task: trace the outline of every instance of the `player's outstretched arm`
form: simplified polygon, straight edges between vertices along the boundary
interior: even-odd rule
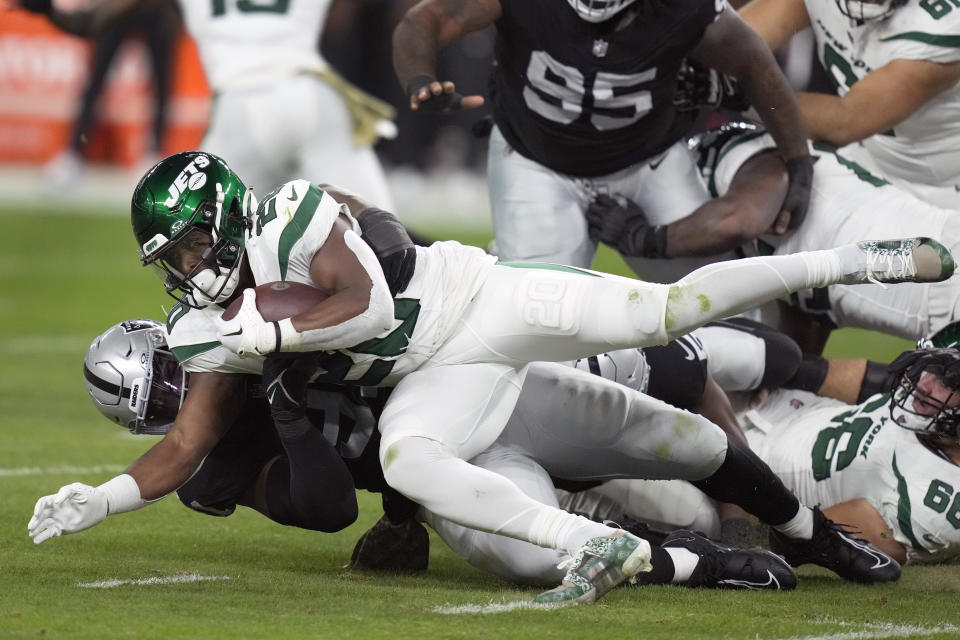
[[[690,56],[695,59],[737,79],[748,101],[753,105],[769,131],[786,161],[789,178],[789,186],[781,208],[781,218],[791,229],[799,227],[805,217],[812,186],[813,165],[809,155],[806,130],[799,107],[793,92],[770,50],[756,32],[752,29],[733,11],[727,9],[707,28],[703,37]]]
[[[82,531],[102,522],[108,515],[135,510],[173,491],[187,481],[235,418],[244,390],[243,376],[209,373],[191,375],[191,390],[172,428],[159,442],[136,461],[122,474],[97,487],[76,483],[64,486],[55,494],[39,498],[27,531],[37,544],[53,537]]]
[[[468,33],[482,29],[494,23],[500,17],[501,11],[499,0],[481,0],[473,2],[462,2],[458,0],[424,0],[411,8],[403,17],[393,33],[393,61],[397,78],[407,94],[411,109],[440,112],[479,107],[485,102],[480,95],[462,96],[456,92],[454,82],[437,80],[436,65],[438,51]]]
[[[859,498],[840,503],[823,510],[824,514],[834,522],[841,523],[859,532],[856,536],[869,542],[874,546],[895,559],[898,563],[903,564],[907,561],[906,547],[894,539],[892,531],[875,508],[865,499]]]
[[[797,99],[811,138],[825,141],[835,146],[840,147],[892,129],[938,94],[956,85],[960,78],[960,61],[944,64],[923,60],[897,59],[868,74],[854,85],[843,97],[818,93],[798,93]]]
[[[795,34],[810,26],[810,20],[804,0],[753,0],[739,9],[739,14],[748,25],[756,31],[770,48],[775,50],[785,44]]]

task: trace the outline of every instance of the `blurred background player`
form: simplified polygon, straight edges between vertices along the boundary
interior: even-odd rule
[[[436,113],[482,105],[482,96],[459,96],[452,82],[437,80],[438,50],[470,33],[494,24],[497,31],[492,87],[494,122],[488,153],[488,181],[497,253],[502,259],[553,262],[589,268],[597,247],[587,234],[584,212],[596,193],[619,191],[640,202],[658,224],[677,219],[709,197],[695,168],[678,142],[693,124],[697,114],[676,109],[673,102],[678,68],[686,55],[738,78],[744,93],[766,120],[790,168],[790,186],[783,203],[784,223],[799,224],[807,205],[811,167],[806,146],[806,135],[793,94],[769,50],[724,2],[661,3],[657,2],[553,0],[486,0],[468,3],[427,0],[411,8],[394,32],[394,68],[414,110]],[[647,280],[672,282],[708,259],[651,262],[640,258],[627,258],[630,266]]]
[[[392,107],[349,84],[326,63],[318,49],[330,0],[293,0],[197,2],[183,0],[180,4],[185,26],[196,44],[207,80],[214,95],[209,126],[200,148],[229,159],[261,195],[289,179],[300,178],[333,183],[360,194],[383,208],[394,209],[382,168],[371,146],[380,136],[395,136]],[[52,20],[67,29],[110,24],[137,9],[137,0],[106,0],[85,11],[67,12],[48,6]]]
[[[773,49],[783,45],[795,32],[812,27],[820,60],[835,87],[836,94],[800,93],[797,97],[810,137],[844,148],[843,154],[922,199],[952,210],[960,209],[960,66],[960,8],[948,1],[920,2],[901,0],[754,0],[741,9],[741,15]]]
[[[89,71],[77,110],[68,147],[49,162],[46,169],[49,186],[54,190],[73,187],[80,176],[84,162],[84,152],[97,115],[97,106],[108,74],[122,44],[133,37],[144,40],[150,63],[153,110],[152,127],[147,155],[143,162],[143,166],[149,166],[159,160],[167,125],[172,67],[175,46],[181,25],[181,18],[175,0],[141,0],[125,13],[104,23],[95,22],[92,15],[85,21],[52,12],[52,0],[20,0],[20,5],[31,11],[49,14],[54,23],[68,32],[89,37],[93,43]]]

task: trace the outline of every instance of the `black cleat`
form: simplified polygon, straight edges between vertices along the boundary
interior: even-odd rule
[[[809,563],[815,564],[831,570],[844,579],[865,584],[897,581],[902,573],[898,562],[864,540],[857,538],[842,525],[835,523],[824,515],[819,508],[813,508],[814,526],[811,541],[789,538],[771,528],[770,540],[772,549],[783,556],[794,567]]]
[[[793,590],[797,584],[797,578],[791,567],[780,557],[772,552],[760,549],[743,550],[726,546],[710,540],[698,532],[680,530],[669,534],[661,546],[665,548],[672,547],[684,548],[699,556],[699,562],[686,583],[687,587],[699,587],[729,589],[770,590]]]

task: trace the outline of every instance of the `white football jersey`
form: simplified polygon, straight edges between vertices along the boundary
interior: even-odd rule
[[[193,308],[182,303],[177,303],[170,312],[167,319],[168,347],[186,372],[200,372],[236,373],[260,375],[262,371],[263,358],[257,356],[240,358],[235,352],[223,346],[219,341],[215,322],[225,310],[220,306],[212,305],[199,309]]]
[[[319,54],[319,44],[330,0],[179,0],[187,29],[195,42],[210,86],[215,91],[242,86],[251,86],[274,83],[277,78],[297,73],[326,70],[328,66]]]
[[[910,0],[885,20],[868,21],[859,25],[841,13],[836,2],[829,0],[804,0],[816,39],[819,59],[837,87],[837,95],[844,96],[858,80],[896,59],[923,60],[939,63],[949,63],[960,60],[960,8],[951,2],[931,2]],[[934,97],[891,131],[874,135],[861,143],[882,175],[922,198],[949,208],[960,209],[960,141],[960,83]],[[940,187],[939,197],[933,198],[931,190],[923,185]]]
[[[804,504],[829,506],[862,497],[876,509],[893,532],[895,539],[906,546],[911,561],[952,548],[952,553],[960,552],[960,483],[960,467],[936,450],[922,443],[915,433],[900,427],[890,419],[888,394],[880,394],[859,405],[853,406],[801,391],[781,390],[773,393],[760,408],[742,414],[750,444]]]
[[[485,280],[496,259],[480,249],[450,241],[434,243],[431,247],[417,247],[416,267],[410,282],[394,301],[395,320],[392,327],[376,337],[334,354],[326,365],[329,373],[319,380],[330,383],[349,382],[366,386],[389,386],[424,363],[458,327],[457,321]],[[296,180],[283,184],[261,201],[246,243],[246,255],[258,285],[281,280],[313,285],[309,270],[312,259],[326,240],[334,222],[342,214],[346,215],[359,235],[359,227],[346,208],[315,185],[303,180]]]
[[[814,167],[813,184],[807,216],[799,229],[781,236],[761,235],[747,252],[780,255],[831,248],[864,240],[884,240],[921,236],[936,238],[956,254],[960,251],[960,233],[952,222],[957,214],[923,201],[869,172],[840,153],[811,149],[818,159]],[[799,291],[792,298],[793,303],[810,313],[826,315],[833,324],[875,330],[914,340],[934,332],[954,319],[954,310],[960,303],[960,277],[956,276],[943,283],[929,284],[907,283],[885,288],[844,285],[835,285],[825,289]],[[709,153],[701,154],[711,160],[702,169],[713,195],[724,194],[742,164],[761,150],[776,148],[770,135],[753,132],[728,138]]]

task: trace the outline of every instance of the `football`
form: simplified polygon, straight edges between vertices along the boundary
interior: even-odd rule
[[[295,316],[311,308],[328,297],[323,291],[311,286],[294,282],[278,282],[265,283],[255,287],[257,308],[264,320],[268,322],[276,321]],[[221,316],[223,320],[232,320],[238,312],[243,300],[242,295],[230,304]]]

